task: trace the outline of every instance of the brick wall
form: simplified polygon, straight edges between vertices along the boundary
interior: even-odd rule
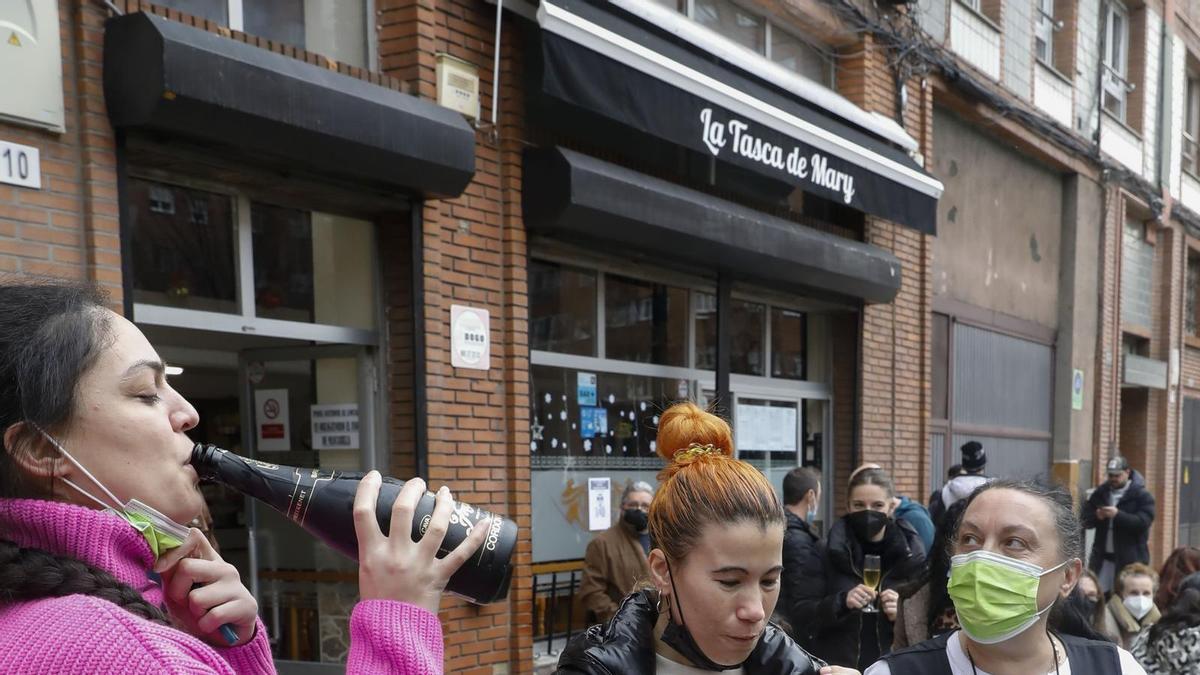
[[[428,418],[429,479],[433,483],[454,485],[460,499],[512,516],[521,529],[513,584],[508,601],[480,608],[449,598],[443,601],[447,672],[488,673],[507,664],[531,664],[530,513],[528,448],[529,397],[524,232],[520,211],[521,72],[517,31],[509,20],[502,38],[502,112],[498,138],[485,130],[477,134],[475,178],[459,199],[427,202],[423,206],[424,288]],[[380,56],[384,70],[422,98],[436,97],[436,53],[447,53],[475,65],[479,69],[482,107],[488,117],[491,108],[493,55],[494,7],[475,1],[414,2],[392,0],[379,2]],[[492,361],[488,372],[450,367],[449,318],[452,303],[489,309],[491,316]]]
[[[122,300],[114,138],[106,119],[101,84],[103,10],[62,0],[59,4],[64,86],[65,132],[60,134],[0,122],[0,138],[40,149],[43,186],[41,190],[0,185],[0,272],[95,280],[110,293],[113,307],[119,310]]]
[[[867,218],[866,241],[895,253],[902,265],[901,290],[892,304],[865,306],[861,324],[858,389],[860,460],[878,462],[893,475],[898,491],[922,499],[929,480],[928,438],[930,406],[931,272],[932,252],[925,234],[875,218]],[[840,93],[864,108],[891,117],[895,109],[895,88],[883,54],[868,35],[861,46],[849,50],[856,55],[843,61],[838,81]],[[922,144],[920,150],[928,158],[931,152],[932,92],[914,81],[907,84],[909,97],[904,116],[906,129]]]

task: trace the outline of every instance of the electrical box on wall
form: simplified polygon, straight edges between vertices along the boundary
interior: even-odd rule
[[[472,64],[444,53],[437,55],[436,66],[437,96],[438,104],[459,112],[476,121],[479,119],[480,111],[479,82],[478,69]]]
[[[0,14],[0,114],[0,119],[60,132],[64,131],[64,105],[58,0],[9,0],[0,4],[3,10]]]

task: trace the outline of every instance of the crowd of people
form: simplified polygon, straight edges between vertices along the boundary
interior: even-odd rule
[[[849,475],[841,515],[818,526],[823,488],[819,472],[799,467],[784,478],[780,495],[758,468],[737,458],[727,422],[685,401],[661,413],[655,446],[664,463],[657,486],[633,482],[621,496],[621,519],[588,545],[580,597],[594,625],[571,641],[558,662],[558,674],[898,675],[931,673],[957,675],[1159,675],[1200,672],[1200,548],[1179,548],[1157,572],[1149,566],[1148,535],[1156,507],[1141,475],[1120,456],[1106,464],[1108,480],[1089,495],[1080,517],[1070,493],[1061,487],[987,476],[985,449],[977,441],[962,446],[962,462],[925,506],[898,492],[892,479],[880,465],[866,464]],[[187,464],[198,413],[166,380],[164,362],[136,326],[105,307],[106,299],[87,286],[63,283],[0,283],[0,673],[216,673],[227,675],[276,672],[256,603],[237,575],[195,528],[170,552],[128,505],[143,503],[179,523],[191,522],[204,510],[195,472]],[[438,552],[453,509],[450,491],[442,487],[419,542],[406,530],[382,534],[374,512],[381,479],[375,471],[362,481],[354,506],[361,601],[352,609],[348,673],[442,673],[442,636],[437,611],[449,577],[482,545],[483,525],[448,555]],[[410,523],[426,485],[409,480],[393,505],[392,523]],[[1096,532],[1085,568],[1084,529]]]
[[[928,508],[897,491],[889,475],[877,464],[863,464],[848,476],[844,514],[820,528],[819,514],[823,491],[820,473],[811,467],[794,468],[782,480],[783,536],[775,607],[752,613],[756,621],[766,616],[814,660],[868,675],[927,673],[1013,675],[1078,673],[1163,675],[1200,672],[1200,549],[1183,547],[1170,556],[1159,572],[1149,566],[1148,538],[1156,504],[1141,475],[1120,455],[1106,464],[1107,480],[1090,493],[1081,510],[1063,487],[989,477],[984,446],[972,440],[961,447],[962,463],[950,467],[945,485],[930,495]],[[668,497],[647,483],[631,484],[622,500],[623,520],[588,546],[582,599],[597,624],[562,656],[559,672],[695,673],[729,669],[738,672],[806,672],[735,658],[713,661],[703,639],[691,652],[670,649],[653,630],[645,635],[645,648],[657,654],[653,668],[610,656],[630,653],[628,623],[607,622],[606,610],[624,597],[635,597],[647,578],[665,594],[670,576],[638,573],[658,553],[671,562],[688,554],[663,545],[665,537],[679,537],[679,530],[655,530],[656,509],[680,509],[678,488]],[[691,523],[700,531],[733,515],[714,512],[712,503],[724,493],[686,492],[701,502],[687,505],[690,512],[704,504]],[[671,449],[713,440],[705,435],[664,442],[661,430],[659,445],[671,459]],[[760,532],[778,529],[778,522],[759,515]],[[664,472],[672,481],[692,474],[673,466]],[[1085,531],[1095,531],[1089,556],[1084,549]],[[696,408],[687,414],[720,422]],[[732,541],[744,560],[749,550]],[[739,619],[747,614],[726,609]],[[651,538],[640,547],[638,536]]]

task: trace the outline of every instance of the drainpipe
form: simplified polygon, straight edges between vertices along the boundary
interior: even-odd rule
[[[1160,50],[1160,70],[1158,122],[1159,136],[1157,140],[1158,151],[1157,174],[1157,183],[1165,196],[1170,194],[1172,141],[1174,137],[1172,109],[1174,104],[1173,79],[1173,42],[1169,27],[1168,18],[1173,16],[1175,0],[1166,0],[1164,15],[1161,25]],[[1169,214],[1169,198],[1164,200],[1164,211],[1160,218],[1165,223]]]

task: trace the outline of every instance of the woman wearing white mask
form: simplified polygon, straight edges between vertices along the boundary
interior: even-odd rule
[[[891,654],[867,670],[866,675],[1070,675],[1144,675],[1144,671],[1126,650],[1114,645],[1051,633],[1048,624],[1050,609],[1072,591],[1082,571],[1081,529],[1070,494],[1065,489],[1015,481],[996,481],[980,488],[971,496],[953,540],[950,577],[947,588],[963,629]]]
[[[1158,575],[1153,569],[1143,563],[1133,563],[1122,569],[1118,575],[1114,589],[1114,594],[1107,604],[1104,616],[1104,633],[1123,647],[1129,648],[1135,636],[1144,628],[1157,623],[1161,616],[1153,601],[1158,585]]]

